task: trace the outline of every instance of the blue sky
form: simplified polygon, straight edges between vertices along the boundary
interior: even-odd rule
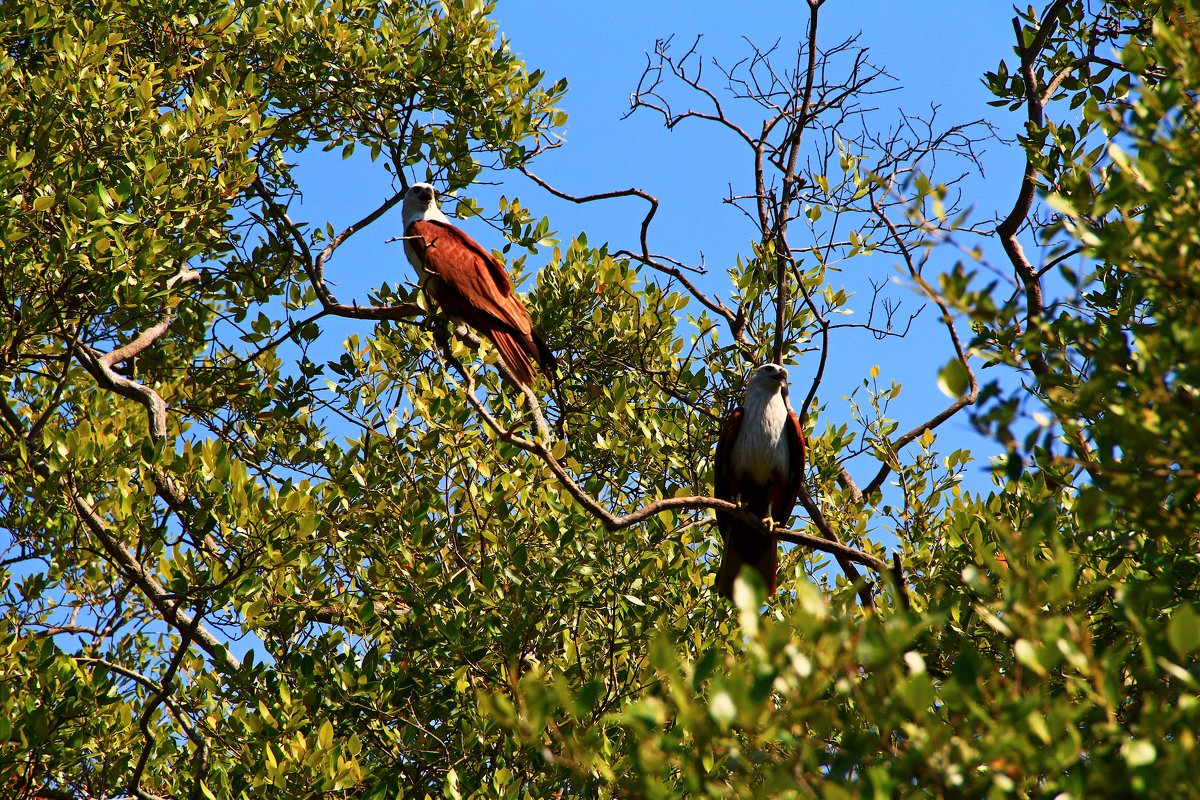
[[[622,120],[655,40],[674,36],[674,51],[682,52],[700,35],[700,52],[729,65],[748,54],[746,38],[763,47],[778,42],[782,61],[789,63],[808,26],[808,5],[800,0],[739,4],[707,2],[613,2],[597,4],[499,0],[495,13],[502,34],[532,69],[545,70],[548,80],[568,78],[566,144],[533,163],[535,173],[575,195],[637,186],[656,196],[662,204],[650,232],[651,249],[696,264],[703,256],[712,274],[701,286],[727,297],[726,265],[747,252],[754,232],[740,214],[721,202],[729,185],[749,182],[750,159],[729,134],[697,121],[666,130],[660,117],[644,111]],[[876,126],[893,122],[899,109],[919,116],[938,104],[938,120],[947,125],[983,118],[995,124],[1000,135],[1010,140],[1020,131],[1021,115],[990,107],[981,75],[1012,54],[1012,6],[1004,2],[828,0],[821,10],[820,43],[828,47],[856,34],[873,62],[894,77],[898,91],[874,99]],[[892,409],[902,432],[923,421],[949,402],[936,387],[936,374],[953,353],[932,309],[927,309],[908,339],[879,342],[862,333],[846,332],[835,339],[821,394],[828,422],[850,421],[844,396],[854,390],[875,364],[881,367],[880,382],[898,381],[905,389]],[[608,241],[614,249],[634,246],[645,205],[634,198],[577,206],[553,198],[519,174],[471,192],[488,207],[500,194],[517,195],[537,216],[548,215],[561,241],[585,230],[592,245]],[[375,207],[388,193],[388,183],[379,163],[305,153],[300,174],[310,174],[301,217],[341,228]],[[365,302],[371,287],[414,279],[398,245],[382,243],[399,231],[399,209],[353,240],[330,263],[328,273],[341,300]],[[980,220],[1006,212],[1016,193],[1021,162],[1014,145],[992,140],[983,147],[984,176],[966,182],[967,203]],[[987,490],[986,461],[998,446],[975,435],[963,414],[939,429],[939,451],[967,447],[976,453],[967,486]],[[872,256],[845,277],[848,288],[862,290],[867,272],[877,279],[901,276],[888,256]],[[803,397],[815,370],[815,354],[790,371],[794,394]],[[466,220],[461,225],[491,249],[503,245],[498,233],[479,220]],[[326,328],[327,342],[366,331],[361,323],[341,320]],[[910,312],[922,303],[918,294],[898,283],[888,290]],[[850,464],[851,473],[864,483],[879,465],[867,455]],[[934,257],[934,271],[951,267],[962,255],[947,246]],[[550,254],[545,250],[528,258],[527,267],[536,270]]]

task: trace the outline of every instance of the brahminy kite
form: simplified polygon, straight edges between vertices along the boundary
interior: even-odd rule
[[[787,401],[787,372],[780,365],[768,364],[757,369],[750,378],[742,407],[734,411],[724,423],[716,452],[714,493],[717,498],[741,504],[754,515],[779,525],[787,524],[800,491],[805,459],[805,444],[800,420]],[[735,580],[744,564],[760,573],[770,595],[775,593],[778,552],[776,541],[750,523],[730,513],[717,510],[717,523],[724,545],[715,587],[720,596],[732,599]]]
[[[511,282],[499,261],[468,235],[453,225],[438,207],[434,187],[426,183],[416,183],[407,190],[403,202],[404,246],[409,260],[416,270],[420,283],[445,314],[479,331],[494,343],[504,363],[516,379],[525,386],[531,385],[535,374],[533,364],[550,380],[554,380],[555,358],[534,328],[529,313],[513,293]]]

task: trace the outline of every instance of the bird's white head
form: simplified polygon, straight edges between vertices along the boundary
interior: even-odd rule
[[[752,373],[746,389],[748,399],[752,396],[764,401],[778,394],[782,394],[786,401],[787,393],[787,372],[782,366],[770,363],[759,367]]]
[[[403,222],[405,227],[414,221],[423,220],[429,220],[450,223],[439,207],[436,198],[436,191],[433,186],[427,183],[415,183],[409,187],[404,196],[402,207]]]
[[[773,392],[778,390],[780,386],[786,386],[787,378],[787,372],[782,366],[769,363],[757,368],[750,377],[750,385],[768,389]]]

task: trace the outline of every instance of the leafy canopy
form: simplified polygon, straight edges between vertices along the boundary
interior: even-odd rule
[[[994,225],[963,213],[959,179],[934,173],[934,160],[972,166],[984,129],[911,119],[885,136],[857,106],[885,77],[853,42],[824,43],[817,0],[795,70],[774,68],[779,54],[756,49],[710,90],[695,55],[659,42],[633,100],[635,112],[732,131],[755,165],[729,199],[749,220],[743,254],[718,277],[652,251],[646,235],[658,201],[641,189],[647,222],[623,244],[554,241],[550,221],[513,196],[490,208],[469,192],[492,171],[523,171],[559,138],[565,82],[548,83],[513,55],[482,3],[223,0],[5,3],[0,34],[0,524],[7,538],[0,566],[0,786],[14,797],[540,797],[1181,796],[1200,773],[1198,483],[1200,172],[1200,7],[1194,2],[1056,0],[1016,16],[1014,49],[984,81],[1023,126],[1015,205]],[[396,276],[361,304],[335,296],[340,247],[386,220],[412,179],[430,180],[503,232],[506,259],[562,368],[560,385],[522,393],[503,379],[489,346],[454,329]],[[810,438],[809,502],[786,532],[779,597],[764,598],[753,578],[739,583],[736,608],[712,596],[711,446],[751,362],[817,363],[813,384],[791,388]],[[898,266],[938,315],[948,403],[915,420],[890,410],[902,388],[876,367],[855,387],[833,386],[824,370],[833,343],[870,343],[909,331],[885,304],[884,324],[843,324],[844,311],[874,307],[844,276]],[[352,222],[300,218],[301,160],[322,150],[369,161],[393,183]],[[938,450],[938,426],[963,414],[995,438],[1000,456],[987,494],[962,488],[970,452]],[[952,261],[980,233],[994,262]],[[338,349],[328,329],[337,316],[355,327]]]

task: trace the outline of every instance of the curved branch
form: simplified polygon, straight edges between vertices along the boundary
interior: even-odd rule
[[[825,536],[818,536],[788,529],[772,528],[762,525],[762,521],[741,509],[743,520],[760,523],[765,533],[778,540],[800,545],[835,556],[852,584],[862,579],[852,563],[856,563],[874,570],[881,574],[887,573],[890,569],[886,563],[879,559],[855,548]]]
[[[1027,257],[1017,235],[1031,212],[1037,189],[1038,168],[1032,155],[1027,153],[1022,180],[1012,210],[995,228],[1007,256],[1024,290],[1026,305],[1025,329],[1035,326],[1045,313],[1041,275]],[[1044,126],[1044,105],[1046,101],[1038,87],[1034,69],[1036,59],[1057,26],[1060,18],[1069,4],[1069,0],[1055,0],[1045,13],[1028,47],[1023,42],[1023,32],[1018,18],[1013,19],[1017,53],[1020,59],[1020,68],[1025,87],[1028,131],[1031,135]],[[1069,444],[1094,480],[1099,480],[1100,475],[1094,464],[1091,448],[1081,429],[1063,421]],[[1045,393],[1054,377],[1042,351],[1026,346],[1024,353],[1039,387]]]
[[[580,204],[601,200],[632,196],[639,197],[646,201],[650,207],[641,224],[640,242],[642,249],[643,256],[649,260],[648,235],[649,225],[656,214],[659,206],[658,200],[644,190],[633,188],[596,193],[588,195],[576,196],[558,189],[530,171],[525,165],[517,168],[527,177],[549,193],[559,198],[573,203]]]
[[[71,658],[77,662],[92,664],[116,673],[137,683],[152,691],[157,692],[162,687],[149,678],[134,670],[117,663],[98,657],[83,655],[75,655]],[[192,741],[198,745],[204,741],[198,730],[191,723],[183,709],[168,695],[164,700],[164,704],[172,711],[182,727]]]
[[[404,303],[393,306],[377,306],[361,307],[357,303],[345,304],[338,301],[329,289],[324,276],[324,268],[327,261],[342,244],[354,234],[379,218],[389,210],[402,201],[404,191],[397,192],[377,208],[339,233],[315,258],[299,228],[265,185],[260,177],[256,177],[253,184],[260,197],[275,217],[276,221],[296,244],[299,251],[298,256],[321,305],[326,314],[354,319],[404,321],[422,315],[426,312],[416,303]]]
[[[323,272],[325,263],[343,243],[360,230],[371,224],[396,205],[402,202],[407,187],[402,186],[400,191],[395,193],[378,207],[356,222],[348,226],[330,241],[313,262],[316,279],[324,286],[324,279]]]
[[[130,792],[137,795],[139,791],[142,777],[154,748],[154,736],[150,729],[151,720],[160,705],[167,701],[171,693],[171,686],[177,672],[190,648],[191,641],[199,624],[200,615],[196,614],[188,627],[180,631],[180,641],[175,653],[170,662],[159,685],[143,710],[139,722],[139,729],[143,738],[143,746],[137,763],[134,767],[129,782]]]
[[[1023,174],[1017,197],[1008,215],[997,225],[996,230],[1006,254],[1025,289],[1028,321],[1044,313],[1042,287],[1035,270],[1025,253],[1017,235],[1031,210],[1036,194],[1038,171],[1033,159],[1027,156]],[[1022,43],[1022,33],[1018,18],[1013,20],[1017,41],[1017,48],[1021,61],[1021,73],[1026,85],[1028,125],[1030,134],[1044,123],[1044,116],[1033,68],[1035,59],[1040,46],[1057,24],[1059,14],[1066,8],[1068,0],[1057,0],[1048,10],[1031,46],[1026,49]],[[1030,361],[1036,375],[1045,375],[1050,371],[1040,354]]]
[[[684,274],[685,267],[677,262],[666,264],[650,252],[648,244],[649,227],[658,210],[659,202],[656,198],[643,190],[634,188],[576,196],[559,189],[524,167],[520,165],[519,170],[527,177],[549,193],[561,199],[578,204],[622,197],[640,197],[651,205],[640,225],[639,245],[641,249],[640,253],[623,250],[614,251],[614,255],[626,255],[678,281],[698,302],[727,321],[736,340],[745,342],[738,323],[737,314],[722,303],[707,296]]]
[[[834,555],[852,583],[858,583],[862,578],[853,565],[857,563],[883,574],[891,572],[889,566],[879,559],[850,546],[841,543],[805,490],[801,491],[801,498],[813,522],[821,532],[821,537],[780,528],[771,527],[739,505],[713,497],[699,495],[656,499],[627,514],[615,515],[577,483],[545,443],[551,439],[551,432],[541,412],[537,398],[529,387],[520,386],[528,401],[539,437],[537,441],[526,438],[501,424],[476,396],[477,385],[472,374],[450,354],[448,342],[443,354],[456,368],[465,382],[462,394],[491,431],[501,440],[534,456],[545,463],[565,490],[590,514],[600,520],[607,530],[616,531],[641,523],[664,511],[682,509],[708,509],[725,511],[740,516],[774,538],[802,545]],[[859,594],[865,607],[873,607],[873,601],[870,586],[864,582],[859,586]],[[501,360],[496,366],[507,377],[512,378]]]
[[[149,417],[150,435],[155,442],[165,439],[167,434],[167,405],[161,395],[152,388],[138,381],[123,376],[114,369],[116,365],[141,354],[165,335],[174,319],[173,311],[168,310],[156,324],[145,330],[132,341],[107,353],[100,353],[86,346],[74,348],[81,363],[103,389],[117,393],[146,407]],[[200,273],[186,268],[168,281],[167,286],[171,289],[177,283],[194,283],[200,279]]]

